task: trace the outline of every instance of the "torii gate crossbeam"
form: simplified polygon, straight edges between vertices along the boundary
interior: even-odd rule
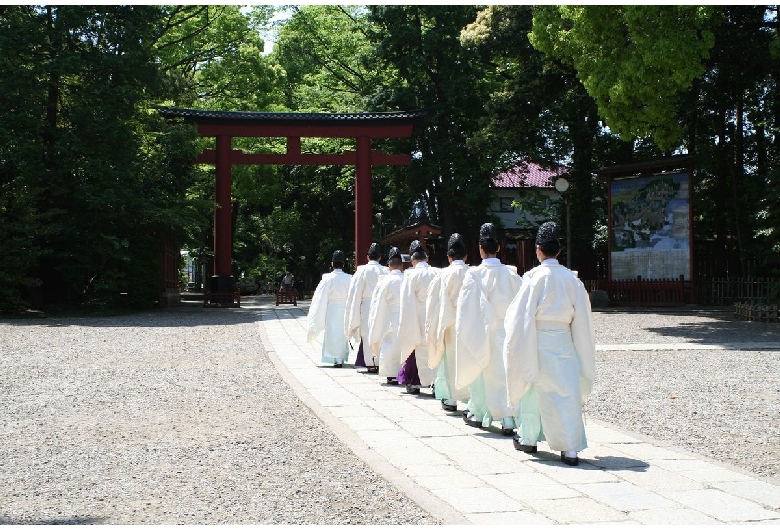
[[[371,139],[406,138],[411,136],[413,129],[426,115],[425,111],[340,114],[315,114],[213,111],[160,107],[159,112],[168,119],[177,119],[196,125],[199,134],[204,137],[216,137],[216,149],[206,150],[198,156],[197,162],[216,165],[215,202],[217,206],[214,218],[214,275],[211,289],[216,299],[221,300],[232,294],[234,284],[232,274],[232,249],[231,194],[232,182],[231,167],[235,164],[283,164],[352,165],[356,166],[355,195],[355,257],[357,265],[366,263],[366,255],[372,240],[372,216],[371,167],[375,165],[409,165],[411,158],[410,154],[388,154],[371,149]],[[248,154],[232,148],[232,137],[287,137],[286,154]],[[355,138],[356,150],[331,155],[301,153],[301,141],[302,137],[313,138]]]

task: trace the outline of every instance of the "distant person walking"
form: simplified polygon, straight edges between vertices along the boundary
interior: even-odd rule
[[[448,241],[447,255],[449,266],[442,269],[430,285],[426,305],[426,334],[428,342],[428,359],[429,367],[438,369],[434,383],[435,397],[441,400],[443,410],[450,412],[457,411],[457,401],[467,402],[469,396],[467,388],[457,389],[454,384],[455,378],[455,322],[457,301],[469,266],[465,263],[466,249],[462,236],[455,232]]]
[[[282,280],[282,290],[286,292],[291,291],[294,283],[294,276],[290,271],[286,271],[286,273]]]
[[[337,250],[333,253],[331,265],[332,272],[323,274],[322,278],[315,290],[307,317],[307,341],[311,342],[318,334],[323,333],[321,363],[332,363],[334,367],[341,368],[349,355],[349,344],[343,328],[346,298],[351,276],[343,271],[345,260],[344,252]]]
[[[380,278],[387,273],[387,269],[379,263],[381,255],[378,243],[372,243],[367,253],[368,263],[358,266],[351,280],[347,297],[344,330],[349,339],[354,339],[360,344],[355,365],[357,367],[366,367],[368,372],[377,373],[378,369],[377,359],[370,353],[368,340],[369,328],[369,317],[372,294]]]
[[[407,394],[419,394],[421,388],[432,387],[436,373],[428,364],[428,343],[426,335],[426,303],[429,286],[439,272],[438,268],[431,267],[428,262],[428,257],[419,240],[411,242],[409,251],[413,268],[406,271],[401,285],[399,323],[399,345],[402,359],[404,363],[397,377],[399,383],[405,385]]]
[[[398,384],[396,379],[401,366],[401,354],[398,342],[398,330],[400,307],[400,297],[401,285],[404,278],[402,255],[398,247],[392,247],[388,254],[387,265],[389,272],[380,278],[373,292],[369,317],[369,350],[372,356],[378,359],[378,372],[380,376],[387,377],[387,384]]]

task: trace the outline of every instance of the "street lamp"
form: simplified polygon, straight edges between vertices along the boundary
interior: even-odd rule
[[[555,188],[561,195],[564,198],[566,206],[566,264],[567,268],[571,269],[571,240],[570,217],[570,195],[568,192],[570,184],[567,179],[563,177],[560,177],[555,180],[554,184]]]

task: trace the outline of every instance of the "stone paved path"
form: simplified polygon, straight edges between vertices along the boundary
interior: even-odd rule
[[[432,397],[406,395],[402,387],[386,385],[380,376],[365,374],[349,367],[337,369],[319,364],[320,343],[305,343],[306,302],[300,302],[298,307],[267,305],[263,311],[260,338],[282,375],[304,401],[361,458],[435,516],[450,524],[780,524],[780,486],[720,463],[714,462],[637,434],[627,432],[591,419],[586,424],[590,447],[581,454],[579,467],[566,466],[542,444],[536,457],[515,451],[510,440],[497,432],[472,429],[463,422],[460,413],[445,413]],[[599,346],[601,350],[660,349],[686,349],[694,346],[674,343]],[[744,344],[725,344],[718,348],[741,348]],[[780,344],[761,343],[764,348],[780,348]],[[695,349],[706,348],[696,343]]]

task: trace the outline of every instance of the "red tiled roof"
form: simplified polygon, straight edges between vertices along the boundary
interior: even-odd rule
[[[555,178],[568,172],[568,168],[562,167],[553,170],[545,169],[535,163],[528,161],[522,161],[492,177],[492,185],[497,188],[512,188],[527,187],[550,188],[554,187],[553,183]]]

